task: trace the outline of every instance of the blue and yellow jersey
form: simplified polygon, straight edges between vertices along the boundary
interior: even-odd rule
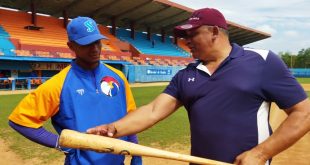
[[[18,105],[9,117],[10,120],[17,124],[28,127],[34,128],[38,128],[42,126],[44,122],[50,118],[55,129],[59,133],[64,129],[70,129],[84,132],[89,128],[113,122],[122,118],[129,112],[137,108],[136,107],[128,82],[121,72],[107,65],[101,64],[93,71],[81,69],[73,60],[70,65],[47,81],[25,97]],[[123,156],[71,149],[66,159],[71,164],[122,164],[124,159]],[[123,140],[127,140],[127,137],[122,137]]]

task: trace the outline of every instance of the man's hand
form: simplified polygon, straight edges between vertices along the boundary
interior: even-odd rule
[[[310,128],[310,102],[308,98],[302,101],[285,110],[288,116],[282,123],[275,131],[271,136],[257,146],[250,150],[241,154],[236,158],[235,163],[239,165],[250,165],[254,164],[263,165],[266,161],[279,153],[283,151],[292,145],[303,136],[309,132]]]
[[[86,131],[86,133],[91,134],[99,135],[103,136],[107,136],[112,137],[116,134],[117,131],[113,123],[112,124],[102,125],[96,127],[90,128]]]
[[[251,149],[253,150],[247,151],[241,154],[235,159],[234,164],[239,165],[265,165],[265,164],[268,159],[264,154],[255,148]]]

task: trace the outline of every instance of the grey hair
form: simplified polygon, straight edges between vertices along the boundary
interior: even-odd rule
[[[217,27],[218,27],[220,32],[221,32],[227,36],[229,37],[229,31],[220,27],[216,26]],[[203,25],[204,26],[209,29],[214,27],[215,26]]]

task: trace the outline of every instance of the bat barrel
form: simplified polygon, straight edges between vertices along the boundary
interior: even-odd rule
[[[90,134],[81,133],[76,131],[64,129],[61,133],[59,140],[59,145],[63,147],[80,149],[85,150],[92,150],[98,152],[111,153],[116,154],[127,155],[144,156],[169,159],[181,161],[207,165],[231,165],[231,164],[213,160],[198,157],[166,151],[140,145],[113,138],[101,136]]]

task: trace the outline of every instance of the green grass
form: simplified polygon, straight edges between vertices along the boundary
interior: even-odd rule
[[[26,139],[21,135],[16,132],[8,126],[8,117],[11,112],[18,103],[26,94],[22,94],[20,95],[10,95],[0,96],[0,130],[1,132],[0,137],[10,144],[10,149],[19,155],[24,159],[31,159],[36,158],[42,161],[41,163],[39,160],[38,164],[47,164],[50,162],[63,156],[63,154],[57,151],[40,145],[30,141]],[[187,118],[187,114],[184,108],[180,108],[177,112],[172,115],[167,119],[163,121],[151,128],[143,132],[138,135],[140,144],[147,145],[152,145],[158,147],[168,147],[169,145],[177,143],[181,146],[189,146],[189,123]],[[146,104],[155,98],[159,94],[162,92],[165,87],[160,86],[158,87],[138,87],[132,89],[135,99],[137,106],[140,106]],[[50,122],[46,122],[44,127],[54,132],[54,131]]]
[[[22,157],[20,158],[27,159],[37,158],[39,159],[38,164],[46,164],[56,159],[61,157],[63,154],[55,150],[49,149],[51,148],[44,147],[31,141],[26,139],[21,135],[16,132],[10,127],[8,125],[8,117],[11,112],[18,103],[25,95],[26,94],[22,94],[20,95],[10,95],[0,96],[0,129],[1,135],[0,133],[0,138],[4,139],[10,146],[11,151],[12,150],[16,153]],[[53,130],[51,125],[49,121],[45,125],[45,127],[49,130]]]
[[[8,116],[14,108],[18,103],[25,95],[8,95],[4,96],[0,96],[0,138],[4,139],[10,145],[10,149],[19,155],[24,159],[31,159],[35,158],[39,160],[38,164],[48,164],[54,160],[59,158],[63,156],[63,154],[57,151],[40,145],[30,141],[26,139],[22,136],[9,127],[7,123]],[[172,115],[166,119],[157,124],[153,127],[143,132],[138,134],[139,140],[142,145],[152,146],[164,148],[168,147],[174,144],[179,144],[178,146],[188,147],[190,145],[189,128],[189,124],[186,111],[184,108],[180,108],[179,110]],[[147,103],[154,99],[157,95],[161,93],[165,87],[162,86],[158,87],[143,87],[133,88],[132,90],[138,107]],[[44,126],[49,130],[53,130],[53,129],[49,121]],[[309,97],[310,95],[309,90],[307,93]]]
[[[166,147],[173,143],[177,143],[183,145],[189,145],[189,124],[186,111],[184,108],[180,108],[180,109],[168,118],[162,121],[153,127],[143,132],[139,133],[139,138],[140,144],[146,145],[148,146],[155,142],[162,147]],[[144,87],[132,88],[133,93],[136,103],[138,107],[145,104],[149,103],[151,101],[164,90],[165,86],[160,86],[158,87]]]
[[[302,84],[310,84],[310,78],[297,78],[298,82]]]

